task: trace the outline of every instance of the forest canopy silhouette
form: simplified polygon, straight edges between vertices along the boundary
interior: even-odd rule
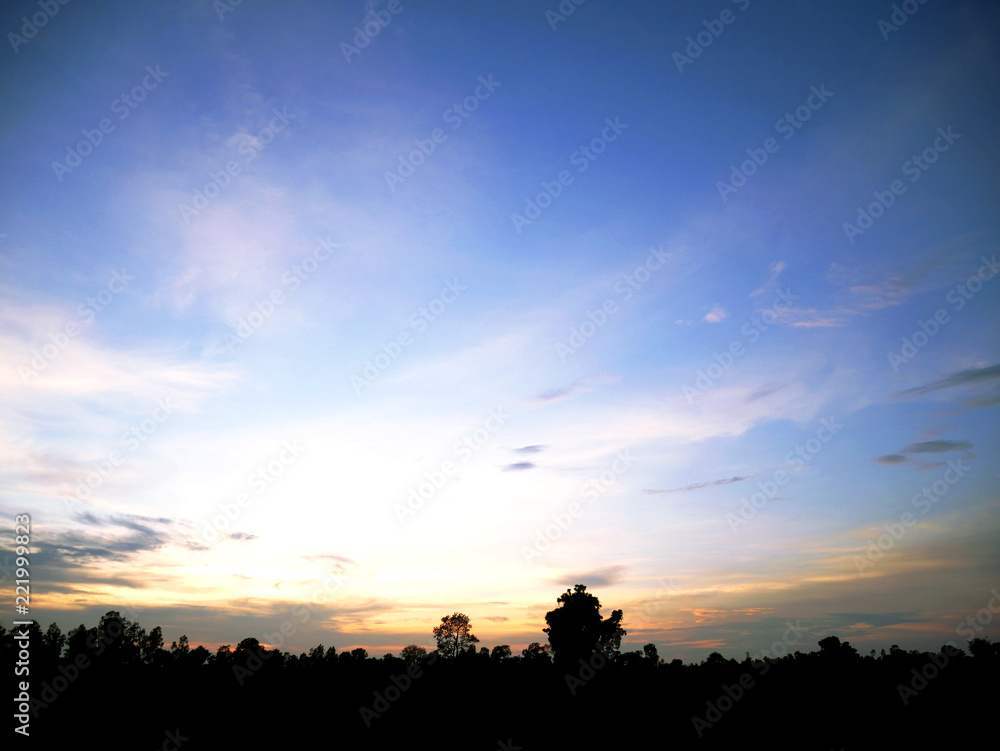
[[[807,732],[818,748],[849,747],[858,741],[924,739],[938,731],[928,719],[991,706],[1000,659],[1000,646],[980,637],[970,640],[965,651],[947,643],[937,652],[902,651],[898,646],[864,655],[834,634],[819,639],[817,651],[736,660],[715,651],[700,663],[661,660],[654,643],[633,651],[621,651],[624,615],[621,609],[602,619],[600,600],[581,583],[561,594],[545,618],[548,643],[534,642],[515,654],[509,645],[479,646],[470,616],[456,611],[429,630],[439,646],[433,650],[414,644],[376,658],[362,648],[342,652],[322,644],[296,655],[266,646],[253,636],[211,651],[182,636],[166,648],[160,626],[148,630],[116,611],[108,611],[95,626],[80,625],[64,633],[54,622],[44,632],[38,623],[12,632],[0,627],[0,653],[12,662],[22,642],[32,644],[33,692],[29,699],[32,736],[52,743],[70,740],[77,726],[115,706],[117,734],[139,745],[157,746],[168,731],[187,748],[216,748],[215,744],[279,742],[323,731],[314,725],[319,719],[339,739],[370,747],[404,742],[418,725],[423,736],[462,741],[468,748],[556,748],[569,741],[585,748],[636,738],[639,728],[597,718],[652,717],[678,748],[722,748],[735,742],[764,715],[781,719],[768,729],[769,737],[790,741]],[[293,722],[253,710],[258,706],[296,715]],[[440,710],[457,701],[443,721]],[[870,723],[874,711],[882,725]]]

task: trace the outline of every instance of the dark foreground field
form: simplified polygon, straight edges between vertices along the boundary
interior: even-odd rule
[[[32,630],[29,739],[15,734],[15,747],[53,748],[77,746],[85,739],[119,749],[186,749],[260,748],[272,744],[378,749],[433,746],[460,749],[605,749],[640,744],[685,749],[737,748],[750,743],[771,748],[834,749],[931,748],[996,738],[1000,649],[984,640],[973,640],[964,651],[946,647],[939,653],[908,652],[895,648],[876,656],[862,656],[835,638],[824,639],[819,650],[762,662],[727,660],[716,653],[701,664],[664,663],[648,653],[598,654],[569,666],[553,662],[546,653],[500,659],[484,651],[469,651],[450,661],[433,653],[407,662],[397,657],[377,658],[319,648],[300,656],[260,648],[254,639],[243,640],[236,650],[213,655],[201,648],[162,649],[154,642],[132,642],[106,618],[102,629],[74,630],[59,648],[36,627]],[[3,664],[13,664],[18,657],[11,631],[2,636]]]

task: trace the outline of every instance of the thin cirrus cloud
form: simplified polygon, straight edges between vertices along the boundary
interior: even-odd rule
[[[898,393],[897,396],[905,398],[919,396],[939,390],[964,386],[981,384],[1000,379],[1000,364],[979,368],[971,368],[956,372],[925,385],[908,389]]]
[[[915,453],[919,454],[930,453],[934,454],[939,453],[947,453],[957,451],[968,450],[972,448],[972,444],[965,441],[935,440],[912,443],[902,450],[905,453]]]
[[[601,375],[587,378],[578,378],[570,385],[549,389],[535,396],[535,401],[546,403],[573,399],[596,390],[599,386],[619,383],[622,376],[610,374]]]
[[[704,488],[728,485],[748,480],[753,476],[734,476],[713,481],[692,484],[685,486],[667,489],[643,489],[643,493],[648,494],[658,494],[687,492]]]
[[[541,452],[546,447],[543,445],[529,445],[521,447],[512,450],[516,453],[532,454]]]
[[[909,461],[907,456],[900,454],[888,454],[875,458],[873,461],[878,464],[885,465],[893,465],[905,463]]]
[[[930,454],[942,454],[960,451],[971,451],[973,444],[966,441],[940,440],[932,440],[911,443],[899,452],[876,457],[873,461],[878,464],[888,466],[902,464],[912,461],[911,455]]]

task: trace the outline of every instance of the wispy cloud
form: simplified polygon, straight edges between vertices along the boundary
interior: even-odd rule
[[[545,446],[541,445],[530,445],[517,448],[512,450],[516,453],[532,454],[538,453],[544,450]]]
[[[535,399],[542,402],[553,402],[571,399],[585,393],[593,392],[598,385],[618,383],[621,377],[616,375],[606,374],[601,376],[586,379],[582,378],[578,379],[568,386],[554,388],[541,393]]]
[[[537,465],[531,462],[518,462],[514,463],[508,464],[503,467],[503,471],[507,472],[512,471],[520,471],[529,470],[535,468]]]
[[[898,393],[897,396],[905,398],[918,396],[943,389],[986,383],[1000,378],[1000,364],[981,368],[972,368],[956,372],[938,380],[925,385],[908,389]]]
[[[624,566],[609,566],[580,574],[573,574],[552,582],[556,584],[568,585],[571,580],[574,585],[578,583],[583,584],[588,587],[610,586],[621,579],[626,569]]]
[[[769,267],[769,277],[766,282],[751,293],[750,298],[772,297],[777,284],[777,280],[787,267],[786,261],[773,261]]]
[[[910,455],[933,454],[941,454],[962,451],[971,451],[973,444],[966,441],[940,440],[931,440],[911,443],[899,452],[876,457],[873,461],[877,464],[888,466],[903,464],[913,461]],[[920,463],[919,469],[925,469],[931,468],[939,464]]]
[[[968,450],[972,448],[972,444],[964,441],[935,440],[912,443],[905,448],[902,452],[909,453],[945,453],[964,450]]]
[[[686,492],[710,487],[721,486],[741,482],[749,479],[753,476],[736,476],[712,481],[692,484],[680,487],[668,489],[642,489],[645,494],[656,494]]]
[[[875,463],[883,465],[894,465],[908,462],[909,460],[906,456],[896,453],[898,454],[890,454],[877,457],[873,460]]]

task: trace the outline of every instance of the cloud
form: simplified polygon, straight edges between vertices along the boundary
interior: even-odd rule
[[[904,302],[911,286],[902,277],[894,276],[878,283],[866,285],[853,285],[848,290],[852,305],[851,310],[855,312],[880,310],[898,305]]]
[[[668,489],[644,489],[643,492],[647,494],[657,494],[681,492],[685,492],[710,487],[721,486],[735,483],[751,479],[752,476],[733,476],[735,477],[726,478],[713,481],[691,484],[686,486]]]
[[[839,289],[835,291],[833,304],[825,308],[793,309],[782,312],[781,322],[792,328],[834,328],[848,326],[859,317],[868,316],[878,311],[901,304],[914,293],[913,280],[902,275],[894,274],[885,279],[864,283],[857,283],[860,272],[855,271],[847,272],[835,264],[828,276],[831,281],[839,285]]]
[[[991,407],[1000,404],[1000,387],[993,394],[971,397],[962,401],[962,405],[970,409],[977,409]]]
[[[832,629],[849,627],[858,624],[866,624],[873,628],[920,622],[919,614],[914,612],[893,612],[889,613],[832,613],[824,614]]]
[[[776,285],[777,280],[783,271],[787,268],[787,264],[783,261],[773,261],[769,267],[769,278],[767,282],[750,294],[751,298],[764,296],[773,291]]]
[[[249,533],[241,532],[234,533],[230,533],[227,538],[238,541],[251,541],[258,538],[257,536]]]
[[[898,454],[890,454],[878,457],[873,460],[875,463],[885,465],[893,465],[907,462],[908,458],[906,456],[896,453]]]
[[[553,585],[563,585],[569,587],[566,583],[572,579],[572,585],[578,584],[582,584],[588,587],[608,586],[618,581],[621,577],[625,570],[625,566],[610,566],[584,574],[578,574],[552,581]]]
[[[544,450],[545,446],[541,445],[529,445],[512,450],[516,453],[538,453]]]
[[[899,452],[876,457],[873,461],[877,464],[889,466],[906,463],[912,460],[904,454],[938,454],[959,451],[967,451],[972,449],[973,445],[965,441],[937,440],[931,440],[911,443]],[[940,465],[936,464],[921,464],[920,469],[927,469]]]
[[[47,573],[57,571],[64,573],[48,577],[48,581],[66,581],[65,573],[67,569],[76,569],[76,574],[84,574],[78,569],[95,563],[108,562],[127,562],[137,554],[162,548],[173,540],[170,534],[123,520],[111,520],[105,523],[91,515],[87,514],[76,518],[91,526],[104,526],[108,524],[125,527],[134,533],[125,535],[107,534],[91,534],[75,531],[58,533],[41,539],[37,542],[37,550],[32,561],[33,565],[45,568]]]
[[[571,398],[582,392],[590,391],[591,389],[574,384],[569,386],[551,389],[540,394],[536,397],[537,400],[545,402],[554,401]]]
[[[925,385],[908,389],[898,393],[897,397],[905,398],[919,396],[935,391],[943,389],[985,383],[993,380],[1000,379],[1000,364],[981,368],[972,368],[956,372],[938,380]]]
[[[521,471],[535,468],[537,465],[531,462],[518,462],[503,466],[503,471]]]
[[[711,323],[719,323],[728,317],[728,313],[717,303],[704,317],[702,320]]]
[[[766,397],[785,388],[787,384],[765,384],[754,391],[745,398],[745,403],[750,403]]]
[[[580,378],[575,381],[571,385],[549,390],[538,395],[536,399],[543,402],[553,402],[573,398],[581,394],[594,391],[595,387],[587,383],[585,379]],[[622,377],[615,375],[607,374],[589,379],[599,384],[611,384],[618,383]]]
[[[964,441],[935,440],[935,441],[914,442],[902,450],[906,453],[945,453],[955,451],[968,450],[972,448],[972,444]]]
[[[813,317],[801,319],[788,324],[793,328],[829,328],[842,327],[847,325],[847,321],[840,317],[819,314],[818,311],[812,310],[800,312],[806,315],[815,314]]]

